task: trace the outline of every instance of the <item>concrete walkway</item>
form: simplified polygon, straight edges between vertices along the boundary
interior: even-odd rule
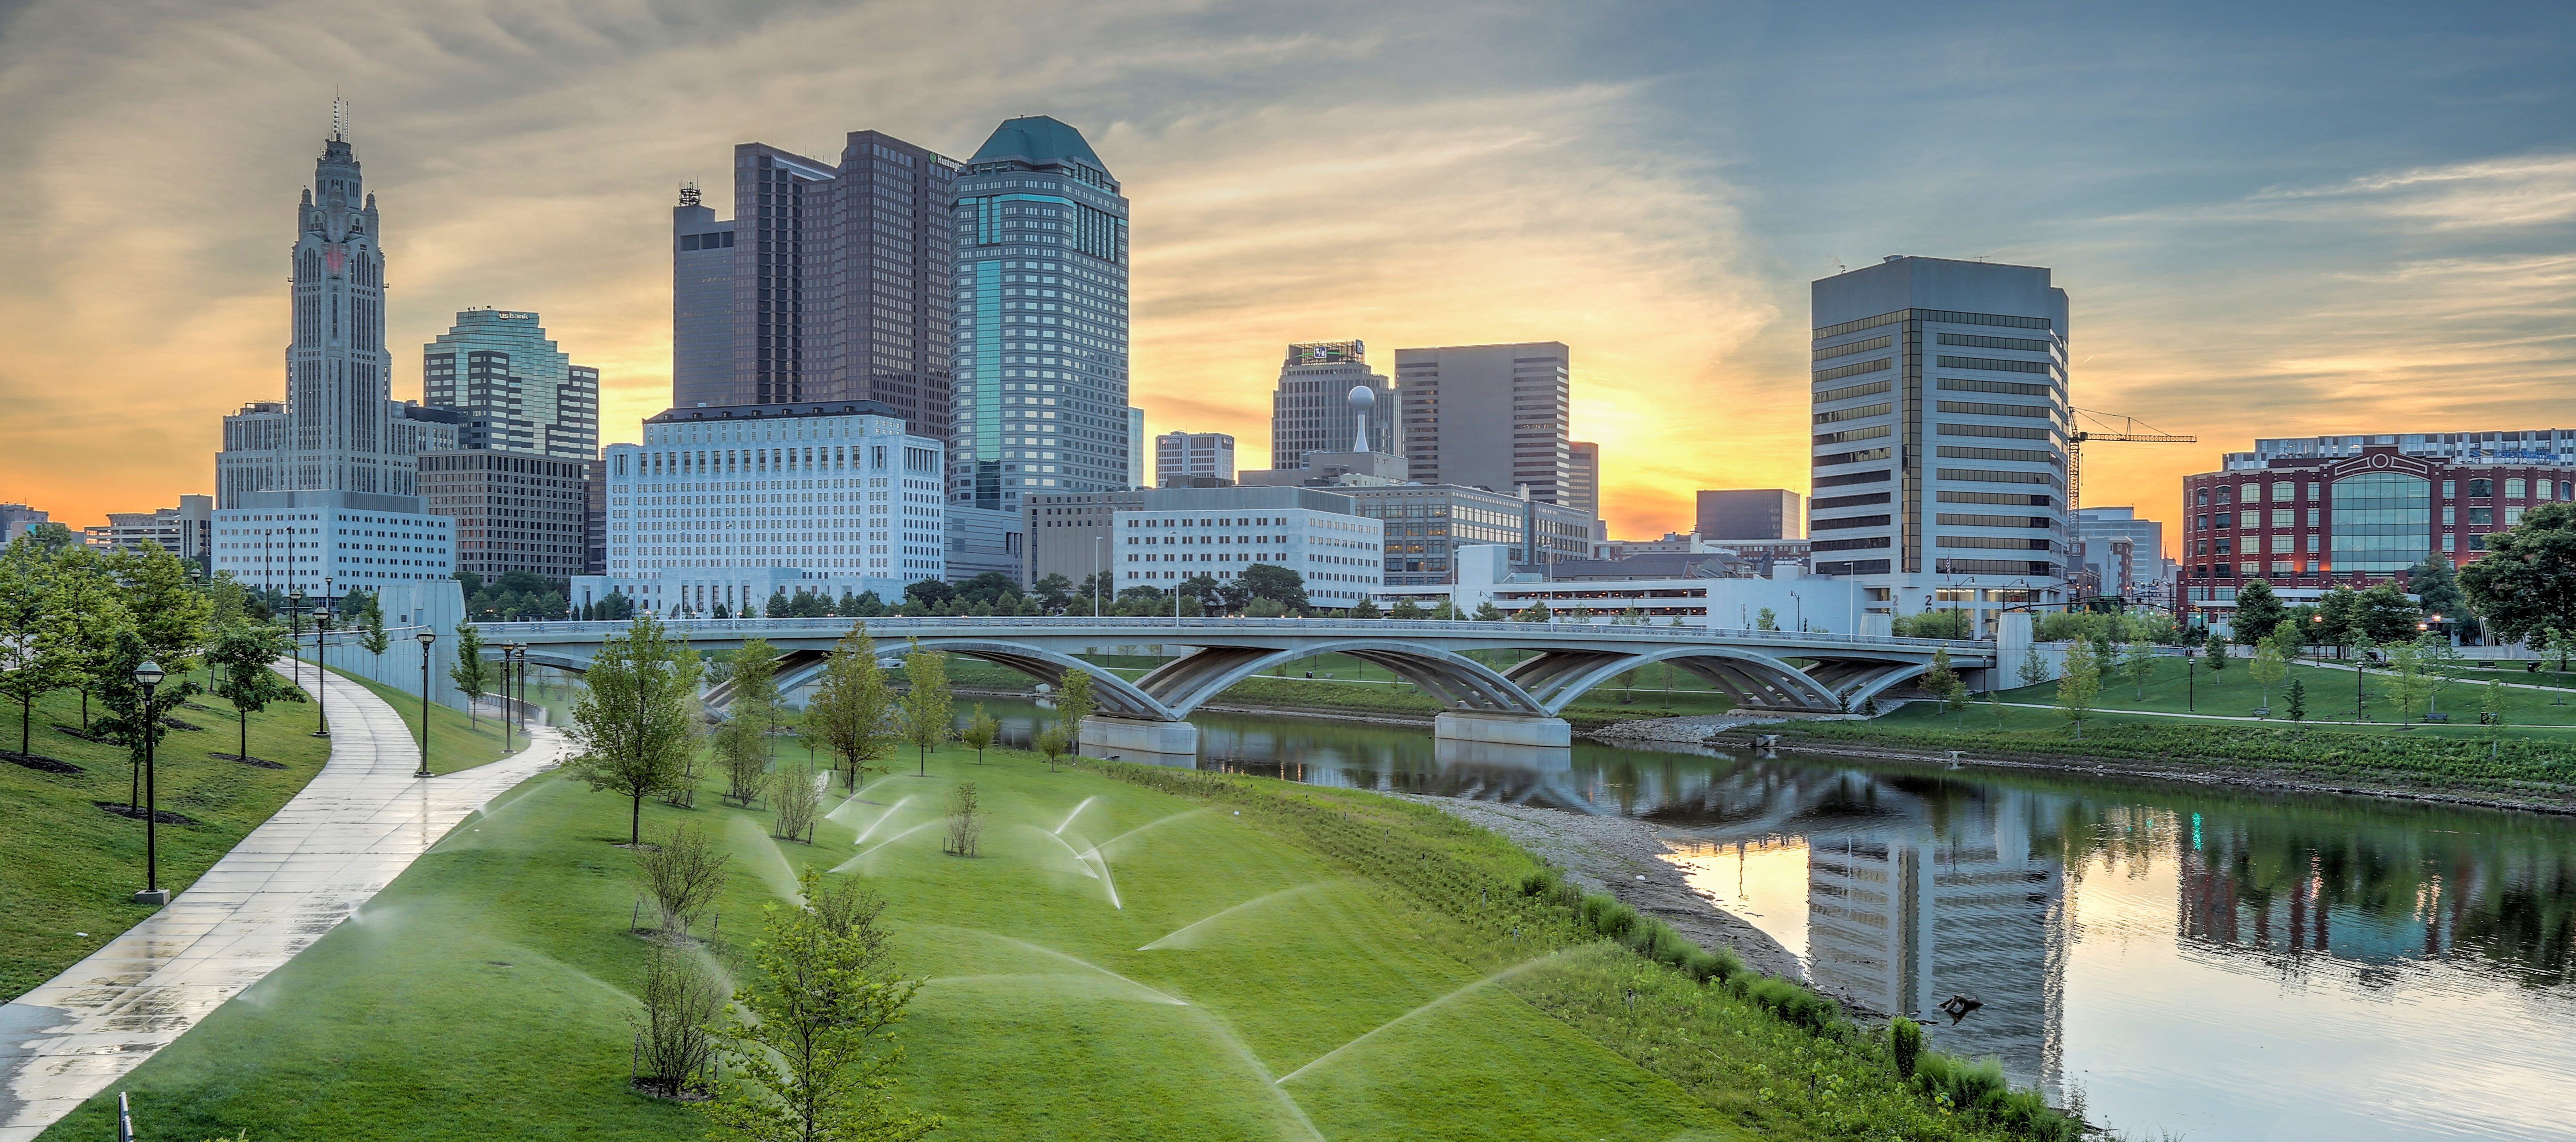
[[[329,761],[308,786],[163,908],[65,972],[0,1009],[0,1142],[26,1142],[128,1073],[212,1012],[346,920],[469,813],[563,757],[567,744],[560,731],[536,730],[531,747],[499,762],[431,779],[413,779],[420,755],[411,733],[391,707],[357,682],[331,674],[325,683],[334,734]]]

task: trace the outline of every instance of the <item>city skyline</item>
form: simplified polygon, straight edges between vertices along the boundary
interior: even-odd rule
[[[113,510],[206,490],[220,413],[276,394],[275,200],[292,190],[336,83],[348,85],[370,184],[402,218],[390,239],[389,342],[418,345],[469,305],[533,307],[604,370],[603,438],[630,439],[671,383],[664,215],[677,184],[704,175],[709,149],[762,138],[820,153],[862,124],[962,154],[1000,117],[1033,111],[1085,126],[1152,220],[1136,250],[1133,377],[1151,426],[1261,436],[1274,345],[1330,333],[1427,346],[1557,338],[1586,351],[1572,430],[1611,447],[1603,497],[1614,535],[1683,527],[1694,488],[1798,484],[1801,282],[1895,252],[2044,264],[2083,287],[2080,403],[2202,435],[2199,447],[2102,451],[2088,458],[2088,500],[2172,516],[2178,478],[2261,436],[2472,429],[2495,423],[2560,423],[2571,345],[2548,324],[2569,305],[2576,176],[2564,96],[2527,80],[2565,14],[2472,8],[2425,23],[2362,15],[2322,40],[2289,14],[2203,33],[2189,17],[2080,15],[2051,23],[2047,57],[2007,10],[1890,16],[1856,39],[1790,9],[1718,8],[1650,37],[1646,9],[1607,9],[1573,35],[1536,9],[1469,29],[1439,12],[1354,14],[1345,53],[1328,61],[1296,47],[1313,14],[1054,13],[992,42],[911,11],[799,13],[709,39],[700,25],[649,25],[616,48],[591,43],[564,14],[495,43],[549,60],[494,84],[473,43],[431,47],[405,12],[358,12],[326,40],[297,8],[186,15],[99,46],[34,54],[28,43],[76,44],[107,15],[39,3],[13,11],[0,68],[48,99],[11,128],[31,273],[7,284],[1,387],[32,414],[0,468],[0,493],[80,527]],[[1975,164],[1953,161],[1962,128],[1925,127],[1864,157],[1830,129],[1899,102],[2045,132],[2048,143],[1982,143]],[[92,162],[148,132],[200,177],[164,189],[150,218],[80,188]],[[1477,63],[1412,66],[1396,92],[1356,97],[1343,79],[1436,42]],[[916,49],[918,63],[871,72],[795,45],[871,35]],[[987,54],[982,90],[913,80],[971,50]],[[1899,65],[1864,81],[1831,64],[1911,38]],[[1071,49],[1099,48],[1086,74],[1013,66]],[[2149,85],[2197,92],[2143,118],[2122,102]],[[1282,144],[1327,138],[1340,162],[1280,164]],[[395,354],[393,394],[419,395],[417,364]],[[1873,188],[1893,169],[1913,190],[1892,208]],[[1712,456],[1704,434],[1721,417],[1738,444]],[[709,82],[682,92],[657,78],[675,67]],[[718,79],[782,75],[715,96]],[[1715,57],[1687,58],[1678,45],[1723,42]],[[206,36],[251,46],[205,55]]]

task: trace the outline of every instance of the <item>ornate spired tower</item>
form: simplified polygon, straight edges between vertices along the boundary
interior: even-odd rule
[[[385,334],[384,263],[376,202],[364,189],[360,166],[347,139],[345,105],[335,104],[333,136],[324,142],[313,181],[297,207],[297,239],[291,253],[290,342],[285,355],[287,382],[284,404],[254,403],[226,420],[224,454],[218,458],[220,506],[231,506],[245,493],[275,491],[334,491],[395,496],[416,495],[415,454],[453,435],[453,426],[414,421],[390,397],[390,366]]]

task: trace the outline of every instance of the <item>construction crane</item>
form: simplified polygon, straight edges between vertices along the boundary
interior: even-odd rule
[[[2071,521],[2081,502],[2080,496],[2083,446],[2088,441],[2151,443],[2197,443],[2196,435],[2164,433],[2129,416],[2070,407],[2071,412],[2081,419],[2068,438],[2069,473],[2068,477],[2067,514]],[[2082,421],[2101,426],[2093,428],[2084,427]]]

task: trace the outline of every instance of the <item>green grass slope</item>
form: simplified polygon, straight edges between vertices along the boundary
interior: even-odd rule
[[[72,965],[151,913],[130,899],[144,884],[145,832],[143,822],[102,811],[95,802],[127,803],[134,771],[124,747],[85,741],[52,727],[81,725],[79,694],[63,690],[38,701],[33,722],[32,752],[81,767],[78,774],[53,774],[0,760],[0,997],[15,997]],[[194,701],[208,709],[178,708],[173,716],[202,730],[170,730],[156,753],[158,806],[196,822],[158,828],[160,883],[179,892],[307,784],[327,758],[328,741],[311,737],[313,705],[297,703],[276,704],[249,719],[250,755],[286,767],[272,770],[211,757],[210,752],[233,753],[240,743],[233,712],[224,701],[200,694]],[[0,749],[17,750],[20,712],[13,704],[1,712]]]

